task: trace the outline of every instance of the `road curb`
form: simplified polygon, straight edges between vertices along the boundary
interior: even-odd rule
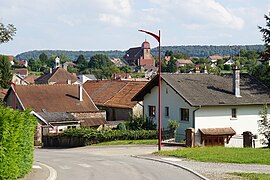
[[[36,163],[41,165],[45,167],[49,170],[49,177],[45,180],[56,180],[57,176],[57,173],[55,169],[45,164],[40,162],[36,162]]]
[[[154,158],[147,157],[135,155],[130,156],[132,157],[140,159],[150,160],[162,163],[164,163],[175,166],[176,167],[178,167],[188,171],[193,174],[204,180],[209,180],[209,179],[202,175],[198,173],[193,170],[179,164],[163,160]]]

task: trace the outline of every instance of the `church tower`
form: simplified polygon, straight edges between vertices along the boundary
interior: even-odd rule
[[[61,66],[60,62],[60,58],[58,56],[55,58],[54,69],[55,69]]]
[[[151,59],[152,57],[151,53],[150,52],[150,43],[145,40],[142,44],[142,47],[141,45],[143,52],[143,59]]]

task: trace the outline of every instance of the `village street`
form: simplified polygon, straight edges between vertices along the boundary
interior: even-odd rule
[[[63,180],[76,179],[80,180],[89,179],[111,179],[109,180],[115,179],[119,180],[124,179],[138,180],[143,179],[168,179],[172,180],[181,178],[182,179],[200,179],[199,177],[181,168],[164,163],[133,157],[135,156],[149,154],[157,150],[157,146],[120,146],[98,147],[91,147],[87,147],[64,149],[35,149],[35,163],[41,163],[53,169],[54,173],[51,179]],[[43,172],[49,174],[49,172]]]

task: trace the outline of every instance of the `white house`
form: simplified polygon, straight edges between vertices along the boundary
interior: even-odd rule
[[[180,122],[180,126],[177,130],[177,141],[181,141],[186,139],[185,134],[185,130],[190,127],[195,129],[195,143],[198,145],[202,144],[207,145],[220,145],[240,147],[243,146],[242,132],[249,131],[259,136],[255,141],[256,147],[262,146],[260,139],[257,122],[260,118],[259,113],[262,109],[264,104],[270,103],[269,94],[270,90],[253,77],[247,74],[241,74],[241,82],[240,79],[240,70],[234,70],[234,75],[187,74],[161,74],[161,110],[162,128],[167,128],[168,120],[172,119]],[[156,76],[140,91],[134,96],[132,100],[139,101],[143,101],[144,115],[153,118],[157,123],[158,107],[158,76]]]
[[[228,60],[223,64],[226,65],[234,65],[235,64],[234,60],[230,59]]]

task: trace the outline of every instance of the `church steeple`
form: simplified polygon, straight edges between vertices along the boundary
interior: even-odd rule
[[[54,68],[55,69],[59,67],[61,67],[60,60],[61,59],[57,56],[55,59]]]

